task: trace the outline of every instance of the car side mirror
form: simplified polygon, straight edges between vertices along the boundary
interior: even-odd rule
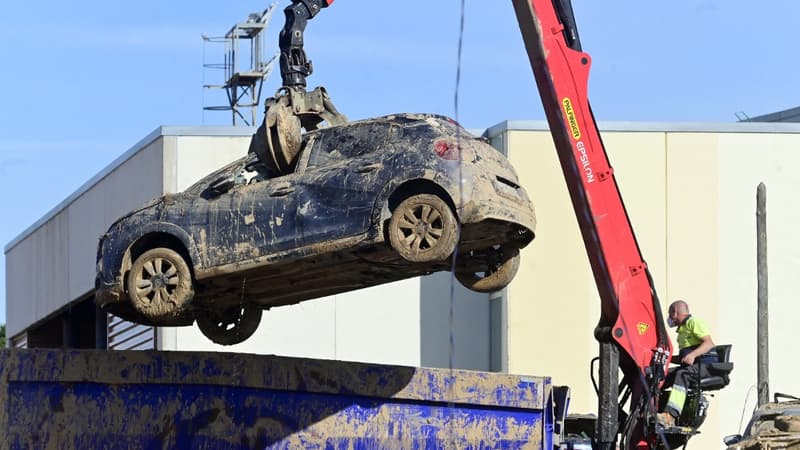
[[[741,441],[742,439],[742,435],[738,434],[734,434],[736,435],[729,435],[724,437],[723,439],[723,443],[728,446],[735,444]]]

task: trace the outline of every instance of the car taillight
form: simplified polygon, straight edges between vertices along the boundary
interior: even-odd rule
[[[457,143],[444,139],[434,142],[434,150],[439,157],[446,160],[459,160],[459,147]]]

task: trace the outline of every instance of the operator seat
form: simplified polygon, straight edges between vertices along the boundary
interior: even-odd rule
[[[717,353],[718,362],[707,364],[708,371],[710,372],[710,376],[706,377],[700,379],[700,389],[703,391],[710,391],[719,390],[727,386],[730,382],[729,375],[733,368],[733,364],[730,360],[730,356],[732,345],[728,344],[715,346],[713,350]]]

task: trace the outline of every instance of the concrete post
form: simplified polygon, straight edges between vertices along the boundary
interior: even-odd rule
[[[766,188],[763,182],[758,185],[757,192],[757,279],[758,286],[757,329],[757,371],[758,403],[760,407],[769,401],[769,376],[768,335],[768,285],[767,252],[766,205]]]

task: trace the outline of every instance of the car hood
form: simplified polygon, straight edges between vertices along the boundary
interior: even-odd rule
[[[154,208],[163,203],[166,197],[158,197],[150,200],[139,206],[119,217],[115,220],[109,228],[113,227],[122,221],[123,221],[136,214],[148,209]]]

